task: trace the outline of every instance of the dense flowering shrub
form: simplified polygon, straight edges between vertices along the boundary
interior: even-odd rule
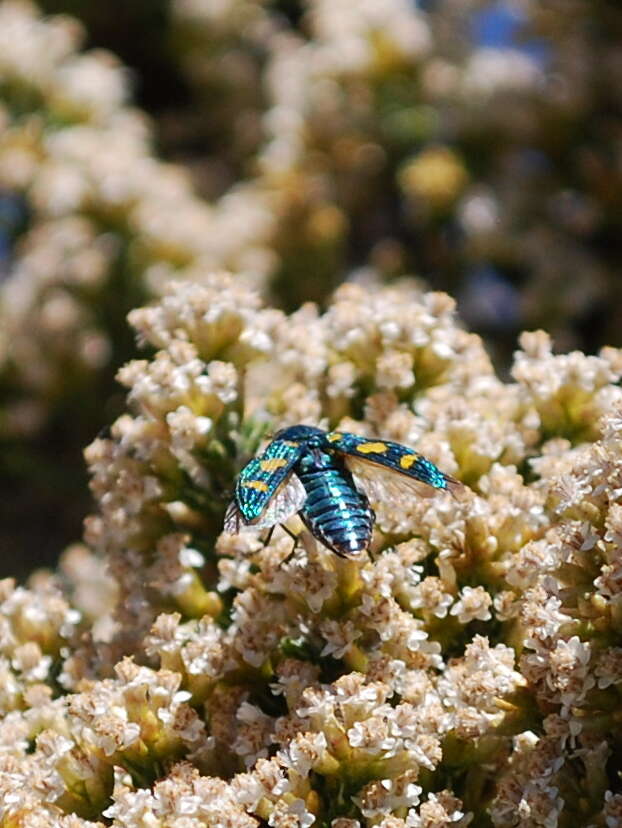
[[[143,113],[128,107],[125,71],[107,52],[77,52],[82,33],[75,19],[60,17],[42,19],[31,4],[10,0],[0,6],[0,92],[0,189],[16,217],[7,229],[8,241],[14,244],[8,274],[1,291],[0,389],[5,399],[0,436],[35,432],[60,407],[64,409],[79,394],[95,393],[101,406],[109,389],[101,388],[101,374],[128,358],[131,348],[124,315],[171,278],[192,278],[194,266],[248,268],[260,274],[264,256],[254,250],[251,236],[269,222],[248,196],[245,208],[234,194],[215,207],[194,196],[187,172],[154,158],[151,147],[152,135]],[[72,416],[85,407],[96,424],[92,409],[85,403],[71,407]]]
[[[497,344],[493,359],[507,362],[519,328],[545,326],[563,349],[618,340],[617,295],[622,181],[618,161],[620,12],[611,3],[524,3],[387,0],[306,0],[287,2],[236,0],[173,0],[167,5],[171,45],[194,93],[191,104],[151,126],[129,103],[127,70],[109,52],[80,50],[83,34],[77,21],[66,16],[44,17],[26,0],[5,0],[0,7],[0,368],[0,470],[10,481],[5,498],[25,500],[24,491],[47,512],[57,512],[53,494],[79,504],[81,495],[66,480],[80,480],[79,451],[122,407],[111,378],[135,352],[125,318],[128,310],[160,295],[170,278],[191,281],[221,267],[249,277],[274,304],[292,311],[308,300],[324,302],[337,285],[353,277],[390,281],[414,272],[457,296],[467,321]],[[489,42],[483,17],[493,6],[514,32],[498,43]],[[157,141],[185,166],[159,161],[152,146]],[[50,482],[35,491],[25,481],[25,467]]]
[[[86,542],[109,559],[108,577],[84,546],[70,550],[58,575],[39,576],[28,590],[4,582],[2,598],[3,719],[0,728],[0,824],[8,826],[223,826],[431,828],[435,826],[616,826],[622,818],[622,793],[616,768],[622,737],[619,721],[622,651],[620,644],[622,441],[622,354],[613,348],[594,356],[554,353],[544,332],[523,333],[509,382],[497,379],[479,338],[458,327],[448,295],[423,292],[411,281],[388,287],[348,284],[339,289],[322,314],[311,304],[290,315],[265,306],[244,277],[219,273],[195,283],[174,282],[158,303],[132,312],[130,322],[155,355],[126,364],[118,376],[128,390],[128,412],[86,450],[98,511],[87,521]],[[361,561],[342,560],[310,538],[291,555],[291,538],[278,528],[268,543],[261,532],[221,533],[222,518],[236,473],[271,430],[297,421],[329,426],[412,444],[469,486],[464,497],[415,500],[398,495],[375,504],[377,524],[372,554]]]
[[[608,291],[617,293],[622,181],[616,142],[620,123],[619,39],[622,33],[622,13],[616,3],[480,0],[413,2],[406,0],[304,0],[288,3],[256,2],[249,0],[172,0],[171,13],[180,58],[211,128],[222,130],[214,157],[196,152],[197,167],[228,168],[235,179],[245,170],[257,171],[256,182],[272,193],[279,220],[273,245],[278,254],[278,291],[292,307],[308,298],[319,299],[353,267],[372,266],[388,277],[413,270],[456,293],[473,324],[507,349],[520,327],[544,326],[571,347],[589,333],[586,322],[599,314],[605,321],[608,342],[618,335],[618,313],[607,302]]]
[[[152,129],[143,113],[128,106],[127,72],[110,53],[78,50],[84,34],[76,20],[63,16],[43,18],[32,4],[21,0],[0,3],[0,479],[0,500],[5,504],[0,539],[9,556],[19,560],[26,545],[26,557],[35,560],[38,547],[48,559],[54,543],[27,515],[24,505],[58,525],[51,531],[65,542],[76,538],[87,503],[81,448],[120,410],[122,403],[114,382],[115,370],[136,352],[126,318],[128,311],[159,292],[170,278],[193,279],[198,271],[226,266],[253,274],[257,282],[264,281],[273,257],[265,242],[274,219],[251,186],[236,188],[212,205],[194,194],[188,171],[154,157]]]
[[[620,208],[618,10],[608,4],[522,2],[519,17],[527,40],[493,48],[470,36],[481,2],[417,4],[400,0],[306,0],[300,3],[176,0],[170,5],[180,59],[214,117],[202,134],[214,155],[193,157],[212,202],[196,195],[189,171],[156,159],[146,118],[128,105],[126,72],[109,53],[80,51],[81,27],[68,17],[43,18],[28,1],[0,3],[0,379],[2,463],[21,472],[27,467],[14,445],[57,425],[73,443],[108,417],[113,372],[127,392],[126,410],[85,451],[95,505],[81,543],[66,550],[56,571],[34,573],[26,586],[0,581],[0,825],[4,828],[310,828],[438,828],[445,826],[612,828],[622,824],[620,695],[622,676],[622,352],[606,346],[596,355],[554,352],[552,338],[541,330],[523,333],[506,378],[497,375],[482,341],[456,322],[454,300],[405,275],[412,269],[456,283],[466,310],[484,326],[544,320],[561,335],[562,351],[572,338],[567,320],[595,310],[612,283]],[[465,484],[464,496],[414,499],[397,490],[377,502],[373,550],[360,560],[340,560],[292,520],[303,541],[295,550],[286,531],[223,533],[223,516],[239,471],[277,429],[299,422],[412,445]],[[33,488],[42,481],[46,451],[62,477],[72,475],[54,441],[32,444]]]
[[[603,311],[604,296],[617,285],[615,254],[621,191],[615,141],[619,101],[616,66],[621,14],[605,2],[595,13],[586,3],[509,5],[446,0],[422,6],[403,0],[351,3],[346,0],[306,0],[292,5],[244,0],[173,0],[170,5],[172,37],[198,96],[193,123],[204,136],[205,152],[185,152],[214,200],[210,203],[193,192],[188,171],[154,158],[151,131],[142,113],[128,107],[126,72],[109,53],[79,51],[80,25],[68,17],[41,18],[27,0],[8,0],[2,4],[0,156],[0,208],[13,251],[7,262],[8,280],[0,295],[0,390],[4,399],[0,436],[34,432],[81,391],[102,402],[111,387],[101,380],[131,355],[124,314],[159,291],[171,277],[193,279],[198,270],[225,268],[247,273],[290,309],[309,299],[322,300],[354,270],[362,268],[389,278],[415,271],[453,288],[469,317],[495,340],[526,325],[544,325],[572,346],[572,325]],[[503,8],[516,33],[494,48],[481,33],[482,8]],[[95,425],[101,404],[84,414]],[[619,327],[611,309],[610,339]]]

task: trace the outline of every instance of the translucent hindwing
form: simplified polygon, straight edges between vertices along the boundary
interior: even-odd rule
[[[303,443],[290,440],[277,439],[272,441],[261,455],[251,460],[241,471],[236,484],[234,498],[226,512],[224,527],[227,532],[235,533],[248,526],[261,528],[271,526],[284,520],[299,511],[306,498],[304,487],[293,473],[293,467],[306,449]]]
[[[450,491],[453,495],[463,488],[461,483],[439,469],[435,464],[412,449],[392,441],[367,438],[344,432],[330,432],[326,434],[327,447],[341,455],[345,463],[363,490],[374,502],[403,495],[405,489],[420,497],[430,497],[438,490]]]

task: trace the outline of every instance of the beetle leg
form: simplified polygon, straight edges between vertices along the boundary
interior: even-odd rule
[[[262,541],[264,545],[265,546],[266,546],[270,543],[274,530],[275,526],[274,525],[270,527],[266,536]]]
[[[281,528],[293,539],[294,543],[292,548],[288,556],[284,559],[283,563],[286,563],[291,557],[294,553],[298,544],[299,539],[297,535],[292,532],[288,527],[283,524],[280,524]]]

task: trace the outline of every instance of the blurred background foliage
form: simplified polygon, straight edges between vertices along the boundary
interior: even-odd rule
[[[158,295],[169,278],[199,279],[209,269],[228,268],[254,283],[268,301],[290,310],[309,300],[322,303],[342,280],[385,281],[412,274],[431,288],[452,292],[466,325],[484,336],[500,371],[504,372],[520,330],[544,327],[562,350],[622,344],[620,259],[622,232],[622,10],[614,0],[360,0],[139,0],[101,4],[75,0],[47,0],[38,7],[15,0],[0,1],[0,503],[0,535],[7,573],[29,571],[33,565],[51,561],[66,543],[76,539],[89,501],[81,449],[121,411],[122,396],[113,376],[137,350],[124,320],[128,311]]]

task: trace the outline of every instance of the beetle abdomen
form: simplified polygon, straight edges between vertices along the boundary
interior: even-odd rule
[[[366,497],[355,488],[352,478],[348,471],[340,466],[333,457],[323,452],[311,452],[300,461],[297,473],[308,494],[301,517],[312,533],[326,546],[341,556],[357,555],[368,548],[372,537],[373,515]]]

